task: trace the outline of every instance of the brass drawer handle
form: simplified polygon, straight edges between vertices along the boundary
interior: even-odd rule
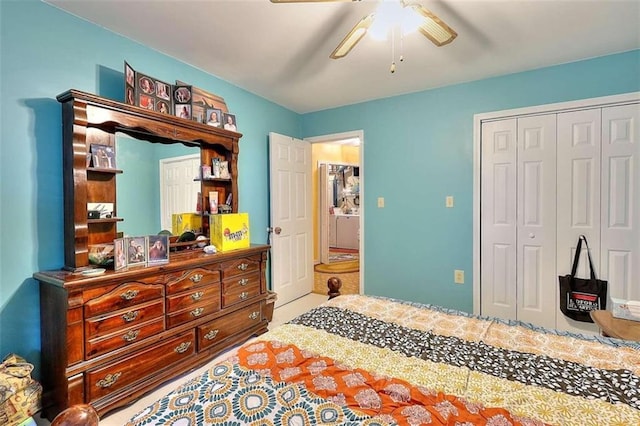
[[[107,388],[111,386],[116,383],[116,382],[119,378],[121,376],[122,372],[118,372],[113,374],[109,374],[103,379],[99,380],[96,384],[99,388]]]
[[[138,316],[139,315],[139,311],[135,310],[137,311],[130,311],[126,313],[121,316],[124,321],[127,322],[131,322],[135,320]]]
[[[254,311],[249,315],[249,319],[254,320],[255,320],[260,316],[260,312],[256,311]]]
[[[134,341],[137,337],[140,331],[141,330],[131,330],[121,337],[125,340],[125,341],[130,342]]]
[[[195,309],[189,313],[193,316],[196,317],[197,317],[201,315],[204,311],[204,308],[200,307],[200,308]]]
[[[237,266],[238,269],[244,271],[246,271],[249,266],[249,265],[245,263],[241,263],[241,264]]]
[[[175,348],[175,352],[178,353],[183,353],[187,351],[191,344],[191,342],[184,342]]]
[[[245,300],[249,295],[249,293],[247,292],[242,292],[239,296],[239,297],[241,300]]]
[[[201,281],[203,277],[203,275],[201,274],[196,274],[192,276],[191,275],[190,279],[193,283],[197,283]]]
[[[238,281],[238,282],[240,286],[245,286],[249,283],[249,279],[245,278],[242,279]]]
[[[127,291],[121,294],[121,298],[125,300],[131,300],[137,296],[139,292],[138,290],[127,290]]]
[[[205,333],[204,338],[208,340],[212,340],[216,337],[219,332],[219,330],[217,329],[209,331],[206,335]]]
[[[204,294],[203,290],[192,294],[191,297],[194,301],[200,300]]]

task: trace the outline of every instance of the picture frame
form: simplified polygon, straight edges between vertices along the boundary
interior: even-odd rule
[[[114,270],[119,270],[125,268],[127,265],[127,253],[125,249],[125,242],[126,244],[125,238],[119,238],[114,240]]]
[[[133,68],[125,61],[124,60],[125,78],[125,84],[130,87],[135,87],[135,72]]]
[[[93,168],[112,169],[116,169],[115,148],[109,145],[97,144],[90,144],[90,150],[92,157]]]
[[[223,115],[223,111],[219,109],[215,108],[210,108],[206,110],[206,116],[205,123],[210,126],[221,128],[223,123],[222,120]]]
[[[147,266],[147,255],[148,249],[147,237],[143,236],[139,237],[129,237],[125,238],[125,247],[127,255],[127,267],[138,266]]]
[[[191,106],[187,104],[176,104],[175,107],[175,115],[178,117],[186,119],[190,119],[191,117]]]
[[[169,235],[151,235],[146,238],[147,247],[146,250],[148,255],[147,264],[151,265],[167,263],[169,262]]]
[[[223,128],[226,130],[235,131],[233,132],[237,131],[237,127],[236,116],[233,114],[228,113],[224,113],[223,116]]]
[[[230,179],[230,174],[229,165],[228,161],[220,161],[219,167],[220,169],[220,178],[225,179]]]

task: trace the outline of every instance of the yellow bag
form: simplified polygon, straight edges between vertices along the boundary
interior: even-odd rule
[[[41,404],[42,386],[36,381],[31,378],[31,373],[34,367],[24,359],[14,354],[9,354],[0,365],[0,424],[12,425],[16,425],[26,420],[41,409]]]

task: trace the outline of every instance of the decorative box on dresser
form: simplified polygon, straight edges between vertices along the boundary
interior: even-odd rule
[[[200,147],[202,164],[211,164],[211,158],[218,157],[229,161],[231,179],[201,181],[202,205],[209,205],[205,196],[211,190],[217,190],[223,200],[232,193],[232,211],[237,212],[237,162],[239,134],[72,90],[59,96],[63,112],[63,144],[65,212],[65,267],[59,270],[38,272],[33,275],[40,285],[43,404],[44,415],[51,420],[64,409],[77,404],[91,404],[101,415],[135,400],[163,382],[202,365],[233,345],[267,331],[268,321],[266,262],[269,246],[253,244],[248,248],[212,254],[197,250],[171,252],[169,263],[108,271],[95,277],[82,274],[89,268],[88,248],[93,244],[111,243],[117,234],[117,223],[127,219],[117,217],[115,178],[126,170],[107,170],[90,167],[86,159],[92,142],[115,147],[115,132],[122,132],[146,142],[181,143]],[[88,219],[87,202],[114,202],[113,217],[104,219]],[[203,228],[208,219],[205,211],[203,215]]]

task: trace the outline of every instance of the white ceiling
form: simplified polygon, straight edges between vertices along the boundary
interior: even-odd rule
[[[495,76],[575,61],[640,48],[640,0],[415,0],[435,13],[459,34],[449,46],[437,47],[418,33],[405,37],[403,51],[405,59],[393,75],[389,71],[391,56],[391,41],[375,41],[366,37],[344,58],[335,61],[328,56],[342,39],[361,18],[374,11],[379,1],[274,4],[267,0],[46,0],[51,4],[103,27],[185,62],[294,111],[303,113]],[[124,58],[135,65],[135,58]],[[139,70],[152,74],[153,70]]]

